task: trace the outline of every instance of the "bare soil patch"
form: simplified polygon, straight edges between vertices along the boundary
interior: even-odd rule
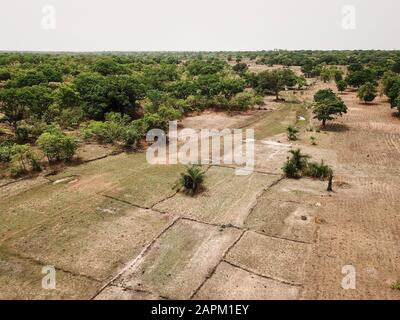
[[[35,229],[20,235],[5,243],[8,249],[13,252],[19,252],[26,257],[41,261],[50,265],[55,265],[63,269],[99,280],[104,281],[121,268],[133,257],[139,254],[153,238],[163,230],[173,220],[171,215],[161,215],[155,212],[136,208],[108,199],[94,199],[90,204],[83,207],[83,203],[78,203],[66,210],[58,219],[48,222]]]
[[[238,243],[228,253],[226,257],[227,261],[233,264],[261,275],[272,278],[279,281],[298,285],[304,283],[304,267],[309,255],[311,248],[309,244],[300,243],[277,238],[273,238],[250,231],[245,233]]]
[[[82,276],[76,275],[60,270],[56,270],[56,289],[52,290],[42,289],[42,280],[43,276],[42,271],[43,265],[35,261],[18,257],[7,253],[0,249],[0,299],[10,300],[41,299],[88,299],[99,290],[101,284],[95,281]]]
[[[225,252],[240,234],[239,230],[232,228],[221,228],[187,220],[180,220],[160,237],[146,255],[117,279],[115,283],[126,288],[136,290],[138,289],[153,292],[165,297],[176,299],[188,299],[204,281],[219,262]]]
[[[194,297],[195,299],[206,300],[210,299],[215,300],[223,300],[227,299],[238,300],[284,300],[297,299],[299,292],[299,287],[293,286],[267,278],[256,275],[239,268],[233,266],[223,261],[217,268],[215,272]]]

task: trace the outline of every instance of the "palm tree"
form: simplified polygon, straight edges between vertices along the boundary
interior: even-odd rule
[[[192,165],[194,166],[187,167],[185,171],[186,172],[181,173],[181,176],[174,188],[178,190],[179,190],[183,188],[185,193],[190,195],[192,196],[198,192],[201,188],[205,178],[205,172],[201,170],[202,169],[198,166]]]
[[[288,152],[292,154],[292,158],[290,159],[298,170],[303,170],[307,165],[307,159],[311,158],[310,157],[309,155],[302,154],[300,149],[294,149],[296,150],[291,150]]]
[[[287,131],[287,135],[289,140],[297,140],[297,135],[299,132],[300,131],[296,128],[292,126],[290,126],[285,130]]]

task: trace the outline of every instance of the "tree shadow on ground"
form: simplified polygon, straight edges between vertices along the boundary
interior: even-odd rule
[[[391,116],[396,118],[400,119],[400,112],[396,111],[395,111],[391,113]]]
[[[380,105],[380,103],[374,102],[370,102],[364,103],[366,102],[360,102],[360,105],[366,107],[372,106],[376,106]]]
[[[328,123],[324,126],[321,125],[320,128],[321,131],[338,132],[344,132],[349,130],[349,128],[347,125],[339,123]]]

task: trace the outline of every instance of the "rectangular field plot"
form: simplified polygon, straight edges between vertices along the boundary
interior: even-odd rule
[[[242,226],[250,210],[255,203],[257,196],[266,188],[280,177],[265,174],[253,173],[247,176],[236,176],[233,168],[212,167],[206,172],[205,191],[193,197],[188,196],[182,193],[178,193],[173,197],[155,206],[156,209],[165,212],[169,212],[211,223],[222,224],[232,224],[236,226]]]
[[[128,205],[99,196],[86,201],[76,203],[53,219],[30,231],[16,236],[4,243],[8,249],[23,256],[79,274],[85,275],[98,280],[104,280],[109,278],[127,263],[134,258],[165,228],[172,222],[173,216],[166,214],[161,214],[147,210],[134,208]]]
[[[179,174],[183,167],[176,165],[147,165],[146,167],[139,171],[132,172],[118,183],[116,187],[103,193],[106,195],[136,205],[148,208],[168,197],[172,196],[176,192],[173,188],[179,177]]]
[[[229,252],[226,257],[227,261],[233,264],[261,275],[293,284],[303,284],[303,269],[311,251],[311,245],[275,238],[268,237],[251,231],[245,233],[241,239]]]
[[[257,204],[245,222],[245,226],[250,229],[258,231],[267,235],[312,243],[315,239],[316,226],[315,221],[315,214],[317,207],[311,205],[303,204],[299,202],[293,202],[276,199],[275,195],[270,193],[266,193],[259,198]]]
[[[158,239],[151,248],[137,263],[123,273],[120,278],[115,281],[114,284],[120,286],[133,290],[140,290],[164,297],[176,299],[188,299],[207,277],[219,262],[228,248],[234,243],[240,234],[239,230],[232,228],[221,228],[186,220],[179,220]]]
[[[82,276],[75,275],[56,269],[56,288],[52,290],[43,289],[42,284],[42,280],[45,275],[41,273],[43,265],[27,259],[18,258],[3,251],[0,246],[0,299],[78,299],[90,299],[102,285],[100,283]]]
[[[81,192],[91,192],[103,194],[121,200],[126,201],[132,204],[148,208],[165,198],[174,194],[173,187],[179,177],[179,173],[184,169],[179,165],[152,165],[147,162],[145,154],[141,153],[133,153],[131,154],[122,154],[86,164],[78,167],[70,168],[63,173],[53,178],[58,180],[69,176],[76,176],[77,180],[70,185],[71,188]]]
[[[67,211],[71,209],[76,213],[85,212],[86,207],[92,203],[93,194],[88,194],[69,189],[63,184],[54,184],[47,182],[15,195],[9,197],[0,203],[0,219],[2,222],[0,225],[0,239],[6,239],[14,236],[23,231],[27,232],[38,226],[42,225]]]
[[[214,300],[286,300],[284,299],[292,300],[297,298],[299,294],[299,287],[291,285],[256,275],[239,268],[233,266],[223,261],[217,268],[214,274],[206,282],[194,297],[194,299],[207,300],[209,299]]]

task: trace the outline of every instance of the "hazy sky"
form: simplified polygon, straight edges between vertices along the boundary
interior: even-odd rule
[[[0,0],[0,50],[87,51],[134,51],[157,50],[234,50],[291,49],[400,49],[400,0],[220,0]]]

